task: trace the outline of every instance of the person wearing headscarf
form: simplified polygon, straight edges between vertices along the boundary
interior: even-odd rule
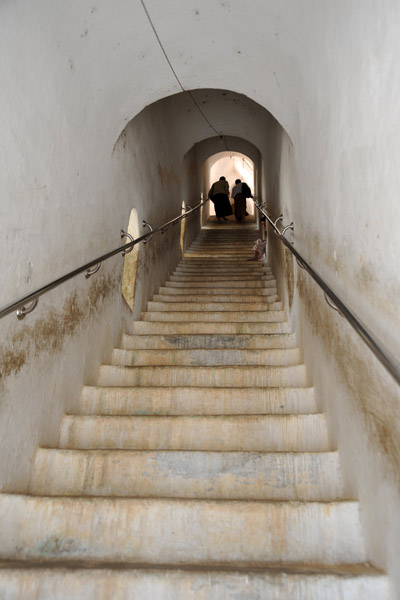
[[[229,185],[224,176],[221,176],[219,180],[213,183],[209,191],[208,196],[210,200],[214,203],[215,211],[218,222],[221,222],[221,219],[227,220],[226,217],[233,214],[232,208],[229,199]]]
[[[238,222],[244,222],[245,218],[248,214],[246,204],[246,197],[253,197],[251,191],[249,187],[245,182],[241,182],[240,178],[235,180],[235,185],[232,190],[232,198],[234,199],[235,213],[235,217]]]

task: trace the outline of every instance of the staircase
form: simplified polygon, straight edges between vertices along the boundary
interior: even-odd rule
[[[64,416],[58,448],[39,448],[28,495],[4,494],[0,496],[0,599],[171,600],[298,600],[387,599],[387,578],[368,564],[360,527],[357,501],[345,498],[338,455],[329,442],[324,415],[317,412],[313,391],[280,302],[270,267],[251,259],[251,247],[257,232],[248,228],[229,228],[223,226],[203,230],[175,271],[151,302],[141,321],[134,323],[133,335],[124,335],[120,347],[114,350],[111,364],[101,366],[98,385],[83,390],[79,414]]]

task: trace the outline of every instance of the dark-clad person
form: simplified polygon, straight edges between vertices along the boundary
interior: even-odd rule
[[[226,217],[233,214],[229,199],[229,185],[224,176],[221,176],[219,180],[213,183],[209,191],[208,196],[209,198],[214,204],[216,216],[219,223],[223,219],[227,221]]]
[[[244,222],[246,214],[248,215],[247,211],[246,202],[246,198],[253,197],[249,186],[244,182],[239,179],[235,179],[235,185],[232,191],[232,198],[234,199],[235,213],[235,217],[238,222]]]

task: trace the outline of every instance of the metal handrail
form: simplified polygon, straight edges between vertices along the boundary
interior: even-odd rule
[[[170,225],[175,225],[180,221],[186,218],[196,211],[208,201],[206,198],[194,207],[187,210],[182,214],[167,222],[153,229],[145,220],[142,225],[150,227],[150,231],[132,241],[102,255],[49,283],[29,294],[6,306],[0,310],[0,319],[15,311],[19,319],[22,319],[37,306],[39,297],[40,297],[67,281],[82,273],[89,277],[99,270],[102,262],[118,254],[124,254],[132,249],[137,243],[149,241],[154,234],[161,231],[163,234]],[[31,306],[25,307],[29,302]]]
[[[274,232],[295,257],[299,265],[309,273],[309,274],[324,292],[326,300],[331,308],[336,309],[339,314],[344,317],[365,342],[380,362],[387,370],[398,384],[400,384],[400,363],[378,342],[367,328],[347,307],[337,295],[293,246],[282,234],[289,228],[293,229],[293,224],[286,226],[281,232],[277,226],[277,222],[283,218],[281,214],[275,221],[267,213],[264,205],[260,204],[256,197],[253,200],[256,207],[272,227]],[[328,298],[332,302],[334,306],[328,301]]]

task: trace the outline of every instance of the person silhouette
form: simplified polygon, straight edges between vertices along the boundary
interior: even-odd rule
[[[251,191],[249,187],[245,182],[241,182],[240,178],[235,180],[235,185],[232,190],[232,198],[234,199],[235,213],[235,217],[238,222],[244,222],[245,218],[248,214],[246,204],[246,198],[253,197]]]
[[[218,222],[221,222],[221,219],[228,220],[226,217],[233,214],[232,208],[230,204],[229,197],[229,185],[224,176],[221,176],[218,181],[214,182],[211,187],[208,194],[209,199],[214,203],[215,211]]]

